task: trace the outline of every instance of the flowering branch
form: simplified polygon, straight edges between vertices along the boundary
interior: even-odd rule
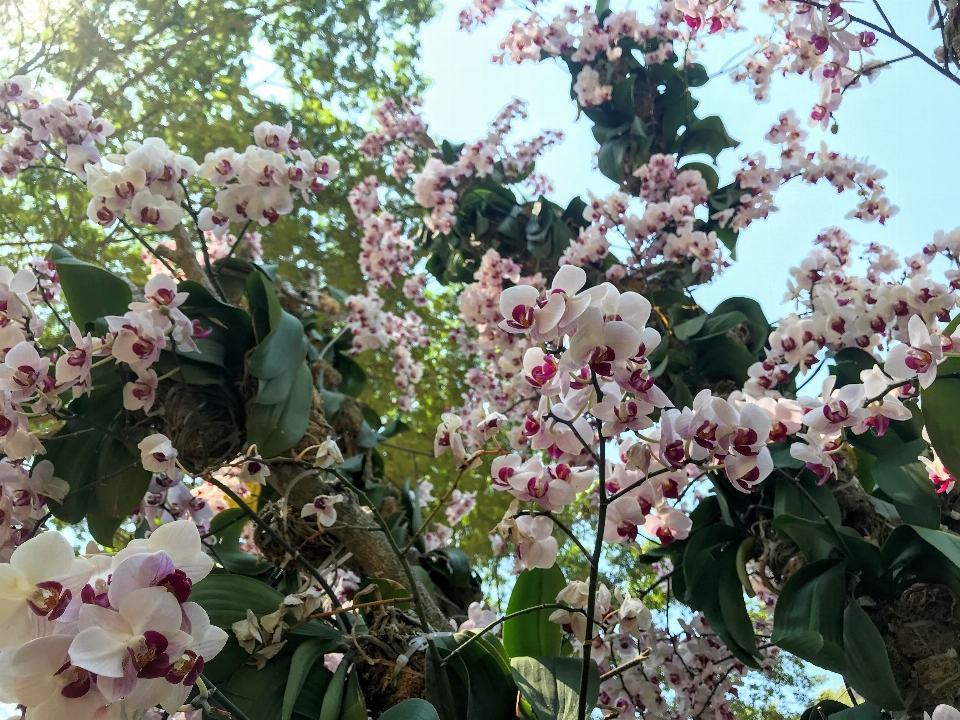
[[[854,15],[849,15],[850,20],[866,27],[898,43],[910,51],[916,57],[956,84],[960,85],[960,77],[955,75],[928,56],[913,44],[898,34],[892,27],[881,9],[880,13],[888,25],[888,29]],[[827,5],[811,0],[794,0],[796,2],[822,10],[827,9]],[[879,10],[879,3],[875,1]]]
[[[635,658],[623,664],[604,674],[600,675],[600,682],[602,683],[606,681],[619,676],[626,671],[641,664],[649,657],[651,649],[647,648]]]
[[[599,508],[595,544],[592,556],[596,561],[591,566],[589,581],[589,596],[586,613],[586,625],[585,638],[592,639],[594,617],[595,613],[599,578],[599,561],[602,552],[607,512],[609,501],[606,486],[606,443],[603,436],[601,420],[597,419],[597,431],[599,438],[599,456],[598,461],[599,483]],[[587,694],[589,682],[592,644],[585,641],[583,651],[583,659],[578,704],[578,720],[585,720],[588,714],[587,701]],[[596,381],[596,374],[592,372],[594,381]]]

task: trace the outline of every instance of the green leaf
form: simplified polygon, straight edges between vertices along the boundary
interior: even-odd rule
[[[229,508],[215,515],[210,524],[210,532],[216,540],[215,556],[229,572],[245,575],[260,575],[271,571],[276,567],[271,563],[261,558],[241,551],[239,547],[240,539],[244,528],[250,520],[246,514],[239,508]]]
[[[139,453],[112,437],[107,437],[99,453],[95,491],[95,503],[97,511],[97,521],[90,525],[91,533],[96,541],[109,547],[114,547],[114,534],[120,523],[138,508],[150,484],[151,473],[143,469]],[[115,525],[107,520],[116,520]]]
[[[684,155],[691,155],[703,153],[709,155],[715,160],[722,150],[736,147],[740,144],[731,138],[727,133],[720,116],[709,116],[695,121],[688,125],[679,140]]]
[[[261,273],[252,273],[247,277],[246,290],[251,309],[254,329],[258,344],[248,358],[246,367],[250,374],[259,379],[257,403],[261,405],[276,405],[287,400],[298,377],[298,370],[303,364],[308,352],[309,344],[302,323],[295,317],[283,309],[273,288]]]
[[[744,649],[747,655],[759,657],[759,653],[756,649],[756,642],[753,625],[746,608],[744,597],[744,590],[737,568],[737,556],[739,548],[731,546],[722,554],[718,590],[719,607],[728,632],[738,647]],[[757,664],[755,660],[748,664]]]
[[[375,447],[380,443],[381,439],[380,435],[374,430],[366,420],[364,420],[356,439],[357,444],[360,448],[371,449]]]
[[[55,264],[65,300],[73,320],[82,331],[99,318],[111,315],[123,315],[132,301],[132,291],[123,279],[106,270],[77,259],[62,247],[55,245],[50,249],[50,258]]]
[[[513,657],[511,664],[513,677],[524,699],[528,701],[539,720],[577,720],[578,709],[583,661],[578,658],[540,657]],[[586,710],[588,718],[596,706],[599,690],[599,673],[596,663],[589,659],[588,681]]]
[[[849,558],[849,569],[867,573],[877,579],[884,573],[880,551],[877,547],[865,541],[856,530],[842,525],[832,528],[822,521],[813,521],[786,515],[782,515],[774,519],[772,524],[775,530],[784,534],[794,541],[802,551],[805,559],[812,562],[827,559],[835,549]]]
[[[95,486],[100,450],[106,438],[101,428],[113,426],[122,412],[122,380],[115,367],[103,366],[93,370],[94,388],[89,396],[82,396],[72,401],[68,406],[71,413],[57,435],[44,441],[46,452],[45,458],[54,464],[55,475],[70,484],[70,491],[61,503],[49,501],[55,517],[70,524],[79,523],[85,517],[88,507],[96,507]]]
[[[250,665],[242,665],[226,683],[219,684],[219,689],[251,720],[274,720],[282,714],[285,684],[290,665],[290,659],[287,655],[272,659],[261,671]]]
[[[288,397],[284,401],[271,405],[254,403],[247,416],[247,439],[249,443],[256,444],[261,455],[265,457],[274,457],[294,446],[305,434],[309,422],[313,385],[313,376],[307,364],[302,359]]]
[[[727,544],[716,562],[711,562],[699,577],[696,593],[701,602],[704,615],[711,626],[735,656],[750,667],[759,668],[757,659],[760,655],[756,648],[753,626],[746,609],[742,588],[736,566],[737,545]]]
[[[798,481],[805,491],[806,495],[788,478],[778,475],[776,482],[776,489],[774,501],[774,518],[783,515],[788,515],[818,522],[822,521],[818,508],[837,526],[842,523],[840,506],[829,487],[814,483],[807,473],[803,473]],[[808,496],[816,503],[816,508]]]
[[[629,141],[629,137],[621,135],[605,142],[601,146],[598,155],[598,167],[601,173],[616,183],[620,183],[623,178],[623,160]]]
[[[341,716],[341,709],[344,703],[344,693],[347,677],[348,667],[349,663],[345,659],[342,660],[332,678],[325,693],[320,711],[318,720],[339,720]]]
[[[707,570],[717,562],[722,551],[729,546],[738,547],[743,535],[732,527],[722,523],[717,523],[706,526],[691,535],[684,550],[683,559],[683,573],[686,590],[686,596],[681,599],[695,609],[701,608],[700,591],[705,588],[702,579]]]
[[[747,319],[746,315],[740,311],[736,311],[717,313],[716,311],[708,316],[702,328],[696,335],[694,339],[699,341],[727,334],[740,324],[746,323]]]
[[[417,485],[411,486],[411,481],[405,481],[401,495],[401,501],[410,531],[415,532],[419,529],[422,524],[422,512],[419,503]],[[422,536],[419,536],[415,542],[415,546],[422,552],[425,552],[425,542]]]
[[[746,323],[751,333],[747,345],[751,353],[758,356],[766,344],[770,330],[769,324],[758,302],[752,298],[742,297],[731,297],[718,304],[712,314],[715,315],[738,311],[746,317]]]
[[[442,548],[431,552],[421,557],[420,561],[422,566],[426,568],[435,582],[441,581],[453,587],[469,587],[471,580],[471,573],[469,559],[465,552],[456,548]]]
[[[439,720],[439,716],[436,709],[427,701],[417,698],[410,698],[391,708],[390,708],[380,715],[380,720]]]
[[[333,673],[326,668],[322,663],[315,663],[305,679],[294,706],[294,720],[317,720],[328,687],[333,677]]]
[[[388,439],[400,433],[410,430],[408,425],[398,418],[392,418],[379,432],[383,439]]]
[[[246,612],[249,608],[259,617],[276,611],[283,602],[284,596],[267,584],[248,576],[225,574],[211,574],[193,586],[190,600],[197,603],[206,610],[211,623],[230,633],[232,624],[246,618]]]
[[[613,85],[611,103],[616,114],[622,118],[625,122],[632,122],[634,114],[634,87],[636,80],[636,76],[629,76]]]
[[[924,440],[919,439],[898,446],[891,451],[877,457],[871,468],[873,478],[878,486],[891,500],[904,520],[908,524],[936,529],[940,527],[940,500],[930,479],[926,467],[917,458],[929,448]]]
[[[950,366],[954,366],[955,360],[951,359],[941,365],[939,369],[940,375],[928,388],[921,390],[921,408],[926,429],[932,444],[943,464],[953,477],[960,477],[960,422],[957,422],[957,410],[960,406],[960,378],[943,376]]]
[[[850,685],[866,699],[887,710],[903,710],[904,706],[889,661],[883,639],[879,631],[864,610],[856,601],[852,600],[848,604],[843,616],[843,635],[845,662],[846,668],[843,673]]]
[[[198,320],[203,328],[211,332],[206,342],[216,343],[223,358],[223,365],[232,373],[242,372],[245,354],[256,344],[250,314],[241,308],[221,302],[199,283],[192,281],[185,281],[178,284],[178,292],[186,292],[189,296],[179,309],[190,318]],[[201,355],[179,352],[177,354],[202,361],[208,354],[205,349]]]
[[[346,397],[344,393],[329,391],[321,387],[317,389],[321,397],[322,407],[324,416],[327,420],[332,422],[336,417],[342,408]]]
[[[774,617],[774,629],[771,641],[782,648],[825,669],[840,673],[845,671],[844,650],[843,613],[846,602],[846,562],[834,560],[824,560],[804,565],[789,578],[777,602],[777,611]]]
[[[308,676],[318,661],[322,661],[324,655],[335,650],[337,646],[337,641],[315,638],[306,641],[299,645],[292,655],[289,674],[287,678],[283,699],[281,720],[289,720],[292,716],[299,696]]]
[[[848,709],[849,706],[837,701],[829,699],[825,699],[819,701],[814,705],[804,711],[800,716],[800,720],[824,720],[834,713]]]
[[[834,710],[829,717],[833,720],[887,720],[887,716],[882,712],[881,708],[870,702],[861,702],[857,706]],[[821,720],[815,717],[811,720]]]
[[[341,375],[342,379],[340,388],[342,392],[355,398],[360,396],[366,386],[367,378],[366,374],[362,367],[351,357],[342,353],[338,353],[335,358],[334,367]]]
[[[464,143],[453,144],[446,140],[444,140],[441,145],[441,151],[444,162],[450,164],[457,162],[460,153],[464,146]]]
[[[503,645],[510,657],[556,655],[560,653],[562,641],[562,628],[548,619],[553,609],[544,609],[507,620],[503,625]],[[566,587],[566,581],[558,564],[548,569],[536,568],[525,570],[518,576],[507,607],[507,615],[543,604],[555,604],[557,595]]]
[[[438,645],[444,642],[443,638],[429,640],[426,655],[425,678],[425,697],[437,710],[441,720],[465,720],[467,713],[467,706],[469,695],[469,688],[463,686],[456,672],[453,673],[457,688],[455,693],[454,686],[446,666],[442,665]],[[448,665],[452,666],[461,662],[457,657]]]
[[[367,715],[365,703],[359,684],[359,679],[355,666],[350,673],[347,682],[340,714],[340,720],[367,720]]]
[[[914,526],[913,529],[921,539],[941,553],[948,562],[952,564],[960,574],[960,539],[954,534],[926,528]]]
[[[709,316],[707,314],[703,314],[674,325],[673,332],[676,338],[680,340],[685,340],[693,337],[699,333],[703,328]]]
[[[864,370],[869,370],[877,364],[875,358],[869,353],[857,347],[841,349],[834,357],[834,364],[830,369],[830,374],[837,376],[836,387],[839,388],[849,384],[857,384],[861,382],[860,373]]]
[[[445,657],[470,640],[475,639],[448,664],[447,674],[453,673],[455,677],[451,678],[451,686],[466,688],[468,696],[466,707],[466,720],[489,720],[493,718],[509,718],[514,715],[517,693],[510,666],[501,654],[494,638],[491,642],[486,634],[474,639],[477,631],[455,633],[452,638],[445,638],[437,644],[440,655]]]
[[[748,369],[756,360],[755,356],[740,342],[726,335],[719,335],[694,345],[696,354],[694,358],[694,367],[710,381],[729,379],[744,383],[748,377]]]
[[[710,79],[706,69],[702,64],[697,63],[688,65],[684,69],[684,75],[686,82],[689,87],[699,87],[705,84]]]
[[[667,81],[667,92],[663,95],[666,102],[661,121],[661,131],[665,148],[671,150],[677,148],[677,134],[680,128],[696,122],[697,118],[694,112],[699,103],[689,92],[680,79],[675,77]]]

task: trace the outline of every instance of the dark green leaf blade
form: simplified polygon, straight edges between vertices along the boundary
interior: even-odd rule
[[[505,621],[503,625],[503,645],[510,657],[556,655],[560,652],[562,640],[562,628],[548,619],[553,609],[545,609],[536,611]],[[507,614],[546,604],[555,603],[557,595],[565,588],[566,581],[558,564],[548,569],[537,568],[525,570],[518,577],[508,604]]]

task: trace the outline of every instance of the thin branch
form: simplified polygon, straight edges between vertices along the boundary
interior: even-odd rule
[[[547,419],[551,419],[570,428],[572,432],[584,448],[599,465],[600,461],[600,457],[598,455],[592,448],[581,436],[579,432],[574,425],[573,421],[563,419],[558,417],[552,411],[547,415]]]
[[[812,495],[800,482],[799,477],[805,468],[801,468],[796,476],[791,477],[790,475],[779,468],[776,468],[777,472],[783,477],[791,481],[810,503],[827,526],[838,542],[844,553],[848,557],[853,557],[847,545],[845,540],[834,523],[820,506]]]
[[[329,597],[335,608],[340,608],[342,606],[333,589],[319,571],[303,557],[301,553],[295,548],[276,530],[261,518],[259,514],[247,505],[245,501],[230,488],[211,475],[205,479],[222,491],[260,528],[285,549],[294,561],[306,570],[317,582]],[[341,617],[337,616],[338,622],[342,628],[344,624]]]
[[[216,687],[205,677],[201,674],[201,678],[207,686],[207,697],[216,698],[217,702],[223,705],[235,720],[250,720],[234,703],[227,698],[225,694]]]
[[[896,42],[912,52],[918,58],[954,83],[960,85],[960,77],[955,76],[907,40],[897,33],[882,27],[874,23],[851,14],[849,16],[850,20],[866,27]],[[822,10],[826,8],[824,4],[810,0],[794,0],[794,1]]]
[[[559,603],[547,603],[530,607],[504,615],[489,625],[481,629],[453,651],[442,661],[441,665],[445,665],[454,657],[463,651],[471,644],[478,641],[483,635],[493,630],[507,620],[522,616],[530,613],[548,609],[560,609],[570,612],[576,612],[584,614],[584,610],[575,608]]]
[[[36,523],[31,531],[30,535],[28,539],[31,539],[36,536],[40,528],[44,526],[47,521],[53,516],[53,511],[49,511],[39,519]]]
[[[644,476],[641,480],[637,481],[618,491],[609,497],[609,502],[613,502],[641,485],[651,478],[667,473],[676,472],[682,468],[666,467]],[[691,482],[696,481],[697,477]],[[703,473],[699,476],[702,477]]]
[[[589,593],[586,617],[582,663],[578,703],[578,720],[586,720],[589,712],[587,705],[587,692],[589,684],[594,618],[596,610],[596,598],[599,580],[599,561],[602,552],[607,510],[610,501],[606,489],[606,444],[602,429],[602,420],[596,419],[599,441],[598,452],[599,490],[600,495],[596,536],[593,555],[598,561],[591,566],[589,581]]]
[[[647,648],[635,658],[600,676],[600,681],[601,683],[618,676],[627,670],[643,663],[649,656],[650,652],[650,648]]]
[[[191,217],[194,223],[195,230],[201,245],[201,249],[204,265],[205,273],[217,294],[224,303],[228,302],[227,298],[218,280],[217,274],[214,273],[210,258],[209,251],[203,231],[200,228],[199,213],[194,210],[187,193],[185,183],[180,182],[185,192],[185,197],[181,205]]]
[[[881,5],[879,0],[873,0],[875,6],[880,15],[890,31],[892,33],[897,34],[892,24],[883,9]]]
[[[411,454],[424,456],[434,458],[434,454],[426,451],[417,450],[384,442],[379,442],[380,446],[404,452]]]
[[[341,607],[334,610],[309,615],[289,628],[288,632],[298,628],[305,624],[311,620],[328,618],[333,617],[342,613],[355,611],[373,607],[397,604],[407,602],[412,602],[413,597],[406,597],[404,598],[389,598],[352,605],[348,607]]]
[[[957,56],[952,47],[947,41],[946,30],[946,19],[938,1],[936,0],[931,0],[936,12],[938,19],[938,24],[941,34],[941,38],[944,50],[944,62],[948,71],[951,58],[960,69],[960,62],[958,62]]]
[[[227,260],[231,259],[241,244],[252,222],[251,220],[247,220],[230,249],[227,254],[216,268],[213,275],[214,280],[218,277],[224,266]]]
[[[425,532],[429,524],[448,500],[458,485],[469,466],[459,471],[456,478],[424,520],[421,525],[408,541],[402,550],[404,556],[413,545],[418,537]],[[478,457],[484,455],[499,454],[500,450],[498,445],[498,450],[489,450],[476,453],[471,457]]]
[[[593,556],[576,536],[573,532],[571,528],[561,521],[554,513],[547,511],[540,512],[536,511],[525,511],[518,512],[514,517],[519,517],[524,515],[549,517],[575,544],[580,550],[591,566],[596,562]]]
[[[637,599],[642,599],[656,588],[671,578],[675,571],[674,569],[659,578],[639,594],[638,593]]]

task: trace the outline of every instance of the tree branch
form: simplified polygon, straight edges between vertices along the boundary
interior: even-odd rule
[[[870,29],[896,42],[912,52],[918,58],[954,83],[960,85],[960,79],[938,64],[934,59],[929,57],[914,45],[897,33],[882,27],[874,23],[851,14],[850,20]],[[822,10],[826,8],[824,4],[810,0],[794,0],[794,1]]]

